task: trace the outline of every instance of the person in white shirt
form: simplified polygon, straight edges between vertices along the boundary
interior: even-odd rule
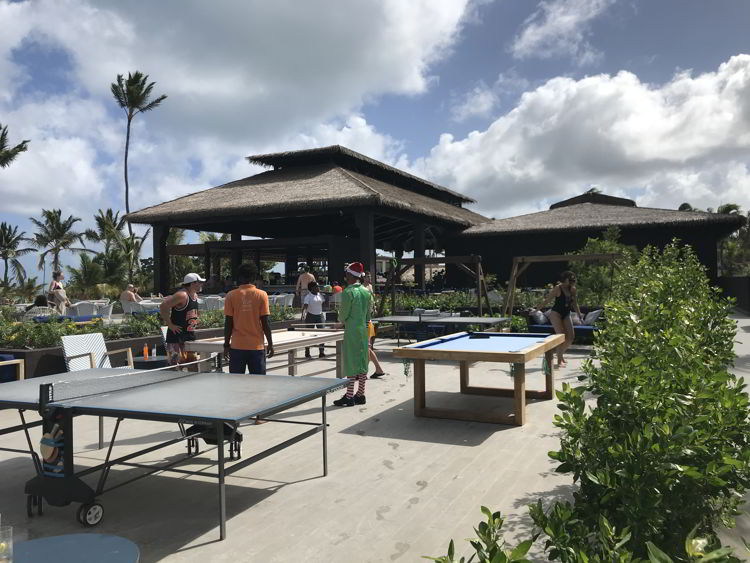
[[[312,329],[324,323],[323,312],[324,297],[320,294],[318,284],[314,281],[310,281],[307,287],[307,293],[303,300],[302,318]],[[325,357],[324,347],[321,343],[319,347],[319,357]],[[305,347],[305,358],[311,358],[310,349]]]

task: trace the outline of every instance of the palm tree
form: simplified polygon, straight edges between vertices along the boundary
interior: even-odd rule
[[[9,286],[9,264],[13,271],[14,277],[19,285],[22,284],[26,276],[25,270],[18,257],[34,252],[34,248],[18,248],[22,243],[30,241],[25,236],[25,232],[18,232],[18,228],[2,221],[0,224],[0,258],[2,258],[4,263],[4,270],[3,285]]]
[[[103,283],[118,287],[122,285],[127,275],[127,263],[126,256],[119,247],[112,247],[98,254],[94,257],[93,261],[102,267],[103,277]]]
[[[52,268],[56,271],[60,271],[60,255],[63,251],[84,252],[92,252],[88,249],[72,246],[77,242],[84,245],[84,234],[74,231],[73,226],[82,219],[71,216],[62,220],[61,209],[46,210],[42,209],[42,221],[32,217],[30,219],[38,229],[33,238],[33,244],[40,249],[47,249],[39,255],[38,267],[41,271],[44,266],[45,260],[48,255],[52,255]]]
[[[683,202],[678,208],[679,211],[693,211],[695,210],[691,204],[687,202]]]
[[[18,295],[26,301],[33,301],[37,295],[38,295],[42,292],[43,286],[37,283],[37,277],[28,277],[24,282],[19,284],[19,287],[15,290]]]
[[[128,162],[129,143],[132,119],[139,113],[152,110],[161,104],[168,96],[162,95],[152,101],[148,101],[155,83],[156,82],[147,83],[148,76],[138,71],[134,73],[128,73],[128,77],[125,81],[122,75],[118,74],[116,82],[111,84],[111,91],[119,106],[125,110],[127,117],[127,126],[124,162],[125,202],[126,214],[130,214],[129,203]],[[128,232],[132,236],[132,227],[128,221]]]
[[[0,123],[0,168],[8,167],[18,154],[27,150],[27,146],[30,141],[29,140],[25,140],[13,147],[8,147],[8,133],[7,126],[3,127]]]
[[[87,254],[81,254],[79,268],[67,267],[70,274],[70,286],[72,290],[80,293],[85,296],[89,294],[97,285],[104,282],[104,269]]]
[[[127,237],[123,237],[119,242],[119,248],[123,255],[128,273],[128,282],[133,283],[135,273],[139,269],[140,261],[140,255],[144,242],[150,233],[150,229],[147,229],[143,236],[139,237],[133,234]]]
[[[113,244],[119,242],[123,237],[123,231],[126,222],[124,218],[120,217],[120,212],[114,212],[110,207],[106,210],[99,209],[95,217],[96,229],[87,229],[85,232],[86,239],[98,243],[104,243],[105,254],[109,252]]]

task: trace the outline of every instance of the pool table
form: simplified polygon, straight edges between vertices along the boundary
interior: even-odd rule
[[[527,333],[460,332],[394,349],[394,357],[414,360],[414,411],[417,416],[520,425],[525,424],[525,406],[527,398],[542,399],[553,399],[554,393],[553,350],[564,341],[564,335]],[[485,413],[467,410],[427,407],[425,389],[426,364],[427,360],[450,360],[459,362],[460,393],[507,397],[514,397],[514,412],[510,414]],[[478,387],[469,385],[469,369],[471,362],[507,362],[512,364],[513,388]],[[544,391],[525,389],[525,368],[528,361],[541,356],[546,358]]]

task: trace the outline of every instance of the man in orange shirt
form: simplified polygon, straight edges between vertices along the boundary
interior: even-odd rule
[[[240,287],[229,292],[225,298],[224,356],[229,356],[229,373],[245,373],[247,368],[250,374],[266,374],[266,357],[272,357],[274,352],[269,319],[270,312],[267,293],[253,285],[259,275],[255,264],[248,262],[241,265],[238,270]],[[267,349],[264,344],[264,334],[268,344]]]

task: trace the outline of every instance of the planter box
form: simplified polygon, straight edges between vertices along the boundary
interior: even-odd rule
[[[1,349],[0,353],[12,355],[16,359],[24,359],[25,377],[30,378],[62,373],[67,371],[61,346],[37,349]],[[165,352],[161,335],[152,335],[150,336],[129,338],[107,341],[105,343],[107,350],[114,350],[126,348],[131,348],[134,356],[141,356],[145,344],[151,351],[155,345],[157,349],[157,353],[164,354]],[[197,329],[196,334],[198,339],[214,338],[223,336],[223,328],[209,328],[207,329]],[[126,354],[117,354],[110,359],[114,367],[126,365]],[[272,329],[280,329],[287,328],[298,320],[271,322]]]

